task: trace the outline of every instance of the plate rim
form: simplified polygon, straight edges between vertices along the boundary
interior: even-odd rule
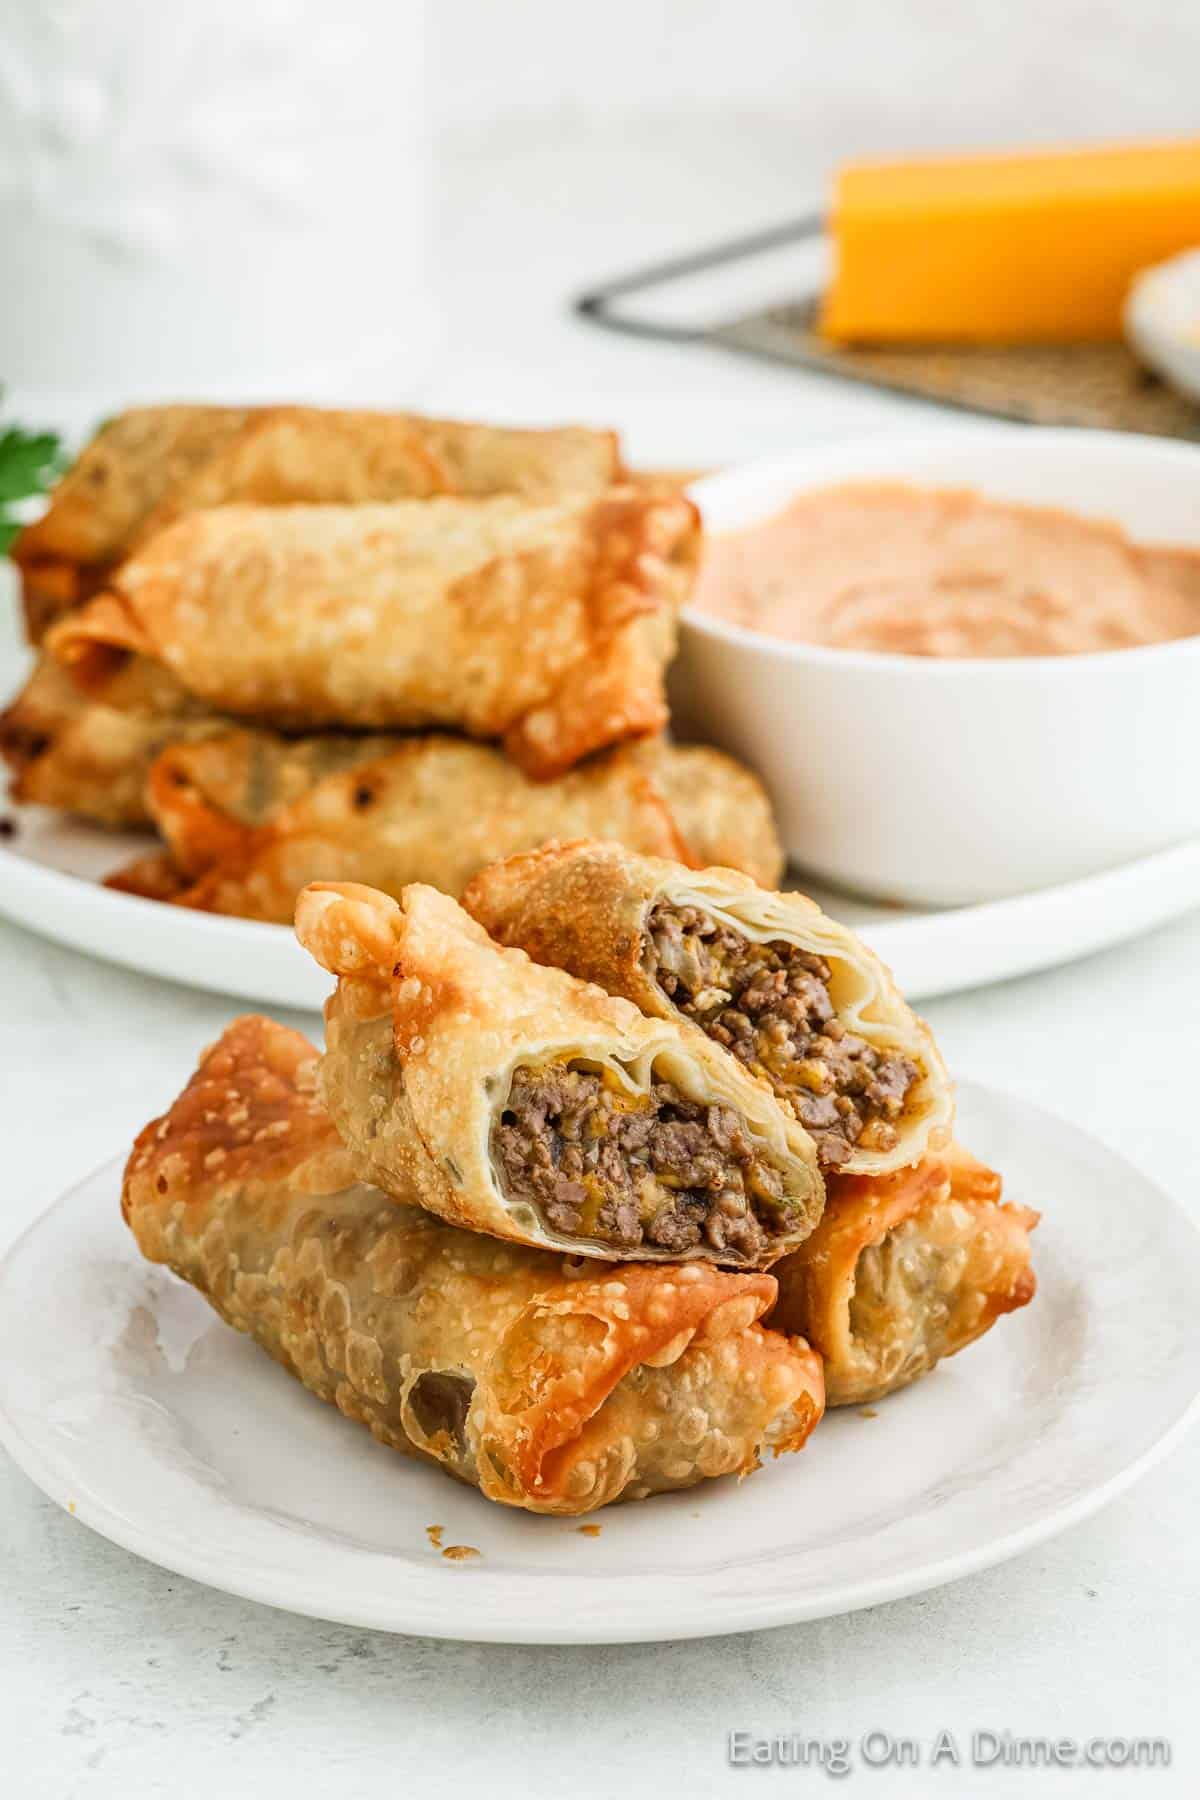
[[[945,935],[942,978],[899,979],[913,1000],[930,999],[1068,963],[1107,946],[1137,937],[1200,906],[1200,838],[1193,838],[1099,872],[1042,889],[958,907],[910,909],[851,926],[890,964],[901,965],[907,951],[928,964],[931,932]],[[320,1011],[329,980],[303,955],[289,926],[169,907],[160,902],[104,888],[100,882],[59,868],[0,842],[0,915],[46,939],[140,975],[174,981],[201,991],[311,1012]],[[1072,914],[1069,951],[1053,928],[1046,942],[1028,942],[1042,920]],[[1127,911],[1115,929],[1105,909],[1115,895]],[[87,894],[85,929],[77,927],[79,890]],[[56,914],[69,916],[66,928],[38,908],[47,899]],[[246,958],[254,961],[254,979],[237,975]],[[185,950],[179,948],[181,928],[191,937]],[[1081,921],[1099,920],[1100,928],[1081,929]],[[136,931],[137,950],[123,948]]]
[[[141,976],[169,980],[199,991],[319,1013],[329,987],[329,978],[303,953],[289,926],[196,910],[171,907],[153,899],[106,888],[101,881],[57,867],[0,842],[0,915],[46,940]],[[225,975],[228,968],[238,969],[245,959],[252,959],[256,972],[254,983]],[[49,813],[47,808],[19,808],[21,812]],[[67,825],[87,827],[88,821],[69,820]],[[301,991],[306,984],[312,990],[306,998]],[[127,947],[136,935],[137,950]]]
[[[572,1587],[594,1600],[595,1576],[557,1575],[554,1588],[563,1601],[559,1622],[547,1618],[544,1608],[527,1620],[520,1605],[499,1604],[518,1597],[530,1577],[523,1572],[470,1565],[475,1600],[470,1631],[445,1616],[445,1571],[439,1561],[437,1592],[419,1565],[409,1565],[403,1594],[364,1600],[364,1589],[332,1609],[317,1583],[297,1594],[295,1575],[285,1570],[257,1578],[239,1562],[231,1572],[220,1565],[220,1547],[198,1552],[185,1537],[134,1523],[107,1503],[72,1494],[72,1481],[50,1456],[33,1444],[0,1395],[0,1443],[35,1486],[90,1529],[152,1564],[222,1592],[288,1612],[364,1629],[466,1642],[550,1644],[594,1644],[652,1642],[719,1636],[833,1617],[925,1592],[1010,1560],[1094,1515],[1167,1457],[1200,1419],[1200,1384],[1156,1438],[1097,1483],[1016,1528],[977,1545],[839,1588],[834,1604],[820,1590],[806,1599],[790,1595],[785,1582],[776,1592],[703,1598],[699,1610],[686,1610],[687,1572],[614,1573],[605,1579],[606,1612],[586,1616],[581,1627],[569,1623]],[[1200,1248],[1200,1225],[1181,1201],[1105,1142],[1035,1102],[983,1083],[963,1082],[965,1090],[1048,1121],[1077,1148],[1098,1155],[1151,1191]],[[124,1158],[118,1155],[69,1188],[27,1225],[0,1259],[0,1300],[14,1265],[49,1222],[100,1180],[118,1181]],[[631,1588],[639,1615],[611,1599],[616,1584]]]

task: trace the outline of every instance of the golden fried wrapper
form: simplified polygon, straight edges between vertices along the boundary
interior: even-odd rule
[[[252,1016],[230,1025],[169,1111],[139,1134],[126,1171],[121,1205],[142,1252],[195,1286],[229,1324],[246,1333],[310,1390],[365,1426],[385,1445],[432,1462],[495,1501],[540,1513],[582,1515],[613,1501],[691,1486],[705,1477],[752,1471],[765,1451],[799,1450],[822,1414],[821,1362],[801,1341],[764,1330],[757,1321],[775,1297],[773,1278],[690,1266],[597,1266],[463,1232],[355,1182],[352,1168],[316,1093],[316,1052],[300,1035]]]
[[[988,1331],[998,1318],[1027,1304],[1036,1292],[1029,1237],[1040,1216],[1029,1208],[1001,1202],[1002,1179],[957,1144],[914,1167],[885,1177],[835,1176],[828,1180],[826,1210],[820,1225],[800,1249],[775,1266],[781,1293],[770,1321],[780,1329],[805,1333],[824,1357],[830,1406],[872,1401],[905,1386]]]
[[[699,550],[699,518],[686,499],[613,490],[605,496],[539,504],[512,497],[402,501],[386,507],[227,507],[193,514],[151,538],[114,576],[111,587],[54,627],[47,645],[87,689],[104,680],[131,653],[162,662],[195,697],[214,708],[286,729],[454,727],[476,738],[498,740],[530,775],[550,779],[593,751],[662,729],[667,717],[662,673],[674,646],[676,615],[693,577]]]
[[[264,731],[239,730],[165,748],[149,771],[145,800],[168,849],[110,877],[111,886],[203,910],[290,924],[301,888],[320,880],[353,881],[396,895],[409,883],[424,882],[456,896],[486,864],[554,837],[584,832],[657,854],[704,862],[713,837],[760,869],[773,868],[778,852],[768,803],[755,777],[719,752],[681,748],[662,742],[601,753],[550,782],[534,782],[496,748],[436,733],[405,738],[330,734],[292,739]]]

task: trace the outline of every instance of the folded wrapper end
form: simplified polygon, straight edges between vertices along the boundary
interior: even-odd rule
[[[55,622],[79,603],[88,591],[87,571],[66,559],[40,553],[30,527],[26,527],[11,545],[8,555],[19,571],[22,609],[27,643],[35,647],[40,645]]]
[[[677,610],[689,594],[698,568],[702,538],[699,513],[693,503],[675,492],[648,497],[626,490],[611,493],[595,502],[587,519],[593,566],[586,599],[590,636],[585,655],[566,671],[555,694],[517,720],[504,737],[504,750],[535,780],[552,780],[587,755],[614,743],[653,736],[670,722],[662,673],[675,648]]]
[[[984,1335],[1000,1318],[1029,1304],[1038,1289],[1028,1239],[1041,1217],[1034,1209],[1001,1201],[1002,1178],[955,1142],[944,1153],[927,1156],[917,1166],[882,1176],[836,1176],[828,1182],[825,1214],[803,1246],[774,1265],[780,1296],[768,1322],[773,1329],[804,1333],[824,1358],[829,1406],[875,1401],[913,1382]]]
[[[192,776],[187,744],[168,744],[155,759],[146,778],[147,808],[167,843],[178,872],[180,889],[215,866],[231,864],[246,853],[253,839],[253,827],[215,807]]]
[[[617,1388],[633,1370],[664,1371],[676,1366],[685,1385],[693,1363],[718,1358],[723,1340],[752,1376],[758,1399],[774,1417],[771,1447],[776,1455],[802,1447],[825,1410],[821,1359],[801,1340],[764,1332],[758,1322],[774,1303],[775,1282],[768,1274],[733,1275],[696,1263],[665,1273],[661,1267],[617,1264],[596,1280],[570,1284],[531,1301],[507,1332],[496,1360],[492,1391],[498,1407],[499,1469],[483,1458],[483,1490],[490,1499],[524,1505],[524,1495],[544,1496],[559,1511],[577,1499],[596,1507],[618,1496],[630,1472],[636,1432]],[[748,1444],[734,1472],[743,1477],[759,1465],[757,1448]],[[693,1394],[697,1408],[704,1410],[702,1385]]]
[[[177,903],[187,887],[186,880],[169,854],[165,852],[153,852],[132,860],[104,878],[103,885],[110,890],[162,903]]]
[[[312,883],[297,897],[295,928],[298,941],[324,969],[338,977],[350,977],[373,971],[382,975],[397,948],[403,920],[403,909],[398,901],[372,888],[354,883]]]
[[[69,672],[81,691],[94,695],[136,654],[155,655],[154,647],[125,600],[118,592],[104,591],[51,626],[45,638],[45,649]]]
[[[584,758],[617,743],[652,737],[666,729],[670,719],[660,671],[674,649],[674,622],[664,615],[639,617],[602,642],[585,661],[568,670],[555,697],[522,716],[503,738],[504,750],[532,780],[549,781],[559,777]]]
[[[372,888],[355,883],[314,883],[303,889],[297,899],[294,924],[297,940],[319,965],[337,978],[337,986],[326,1002],[327,1029],[338,1007],[347,1019],[369,1019],[393,1012],[393,977],[397,969],[404,928],[404,913],[400,902]]]

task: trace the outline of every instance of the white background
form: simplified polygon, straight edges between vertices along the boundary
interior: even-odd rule
[[[584,6],[565,0],[438,0],[430,15],[434,116],[445,129],[491,135],[498,125],[590,127],[607,136],[621,117],[714,114],[724,135],[733,109],[758,122],[772,118],[791,133],[795,147],[821,159],[878,150],[922,150],[937,142],[959,145],[1193,131],[1196,125],[1195,70],[1200,24],[1187,0],[1013,0],[1002,6],[975,0],[747,0],[608,0],[604,6]]]
[[[283,1616],[191,1586],[91,1537],[0,1458],[0,1794],[20,1800],[172,1794],[394,1796],[451,1791],[694,1794],[815,1791],[825,1777],[726,1769],[723,1736],[731,1728],[857,1737],[873,1727],[930,1741],[938,1727],[1008,1729],[1024,1735],[1166,1734],[1176,1747],[1170,1774],[854,1770],[866,1794],[1193,1793],[1200,1790],[1199,1443],[1194,1439],[1128,1497],[1053,1545],[940,1592],[838,1621],[702,1643],[592,1650],[512,1649],[393,1639]],[[850,150],[1195,129],[1200,81],[1200,12],[1186,4],[982,6],[930,0],[809,5],[615,1],[593,9],[551,0],[443,0],[435,10],[435,99],[448,352],[403,389],[381,368],[366,397],[500,418],[576,417],[620,424],[636,457],[692,466],[861,430],[905,430],[926,409],[719,354],[608,339],[570,320],[561,301],[581,283],[659,253],[802,210],[819,197],[830,160]],[[952,1067],[1057,1108],[1190,1200],[1200,1174],[1195,1071],[1200,1028],[1200,917],[1062,971],[929,1007]],[[111,1156],[173,1095],[234,1004],[110,970],[0,925],[0,1030],[4,1163],[1,1244],[86,1170]]]

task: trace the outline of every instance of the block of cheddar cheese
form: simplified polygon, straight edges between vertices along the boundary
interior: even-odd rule
[[[1200,241],[1200,137],[1188,140],[1031,153],[849,165],[837,177],[831,223],[837,266],[822,309],[821,330],[839,342],[1000,344],[1101,341],[1121,336],[1121,304],[1137,271]]]

